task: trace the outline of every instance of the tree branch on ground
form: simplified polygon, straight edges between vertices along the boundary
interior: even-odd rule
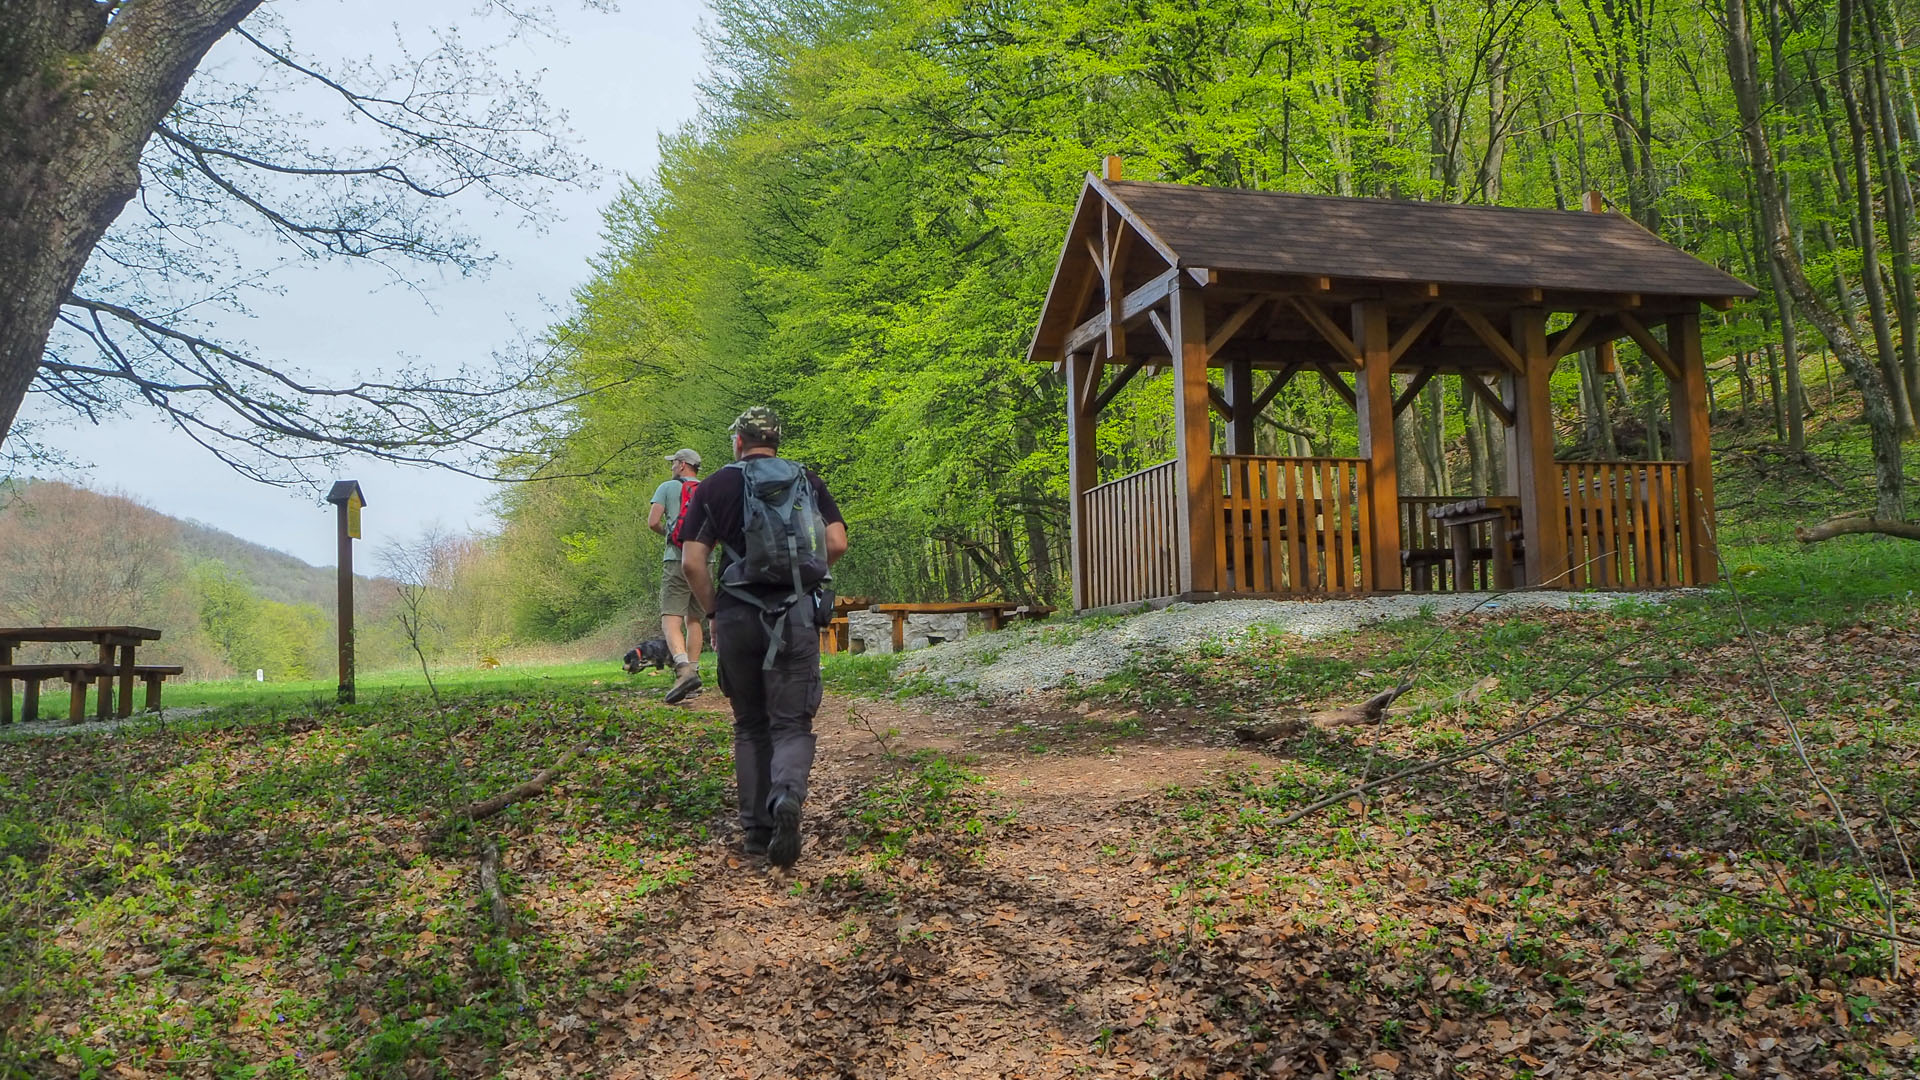
[[[1812,544],[1842,535],[1861,534],[1879,534],[1920,541],[1920,523],[1882,519],[1866,511],[1833,517],[1815,526],[1797,528],[1794,533],[1796,539],[1804,544]]]

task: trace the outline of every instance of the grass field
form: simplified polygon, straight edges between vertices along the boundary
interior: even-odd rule
[[[478,1076],[939,1075],[1124,1076],[1908,1076],[1920,1074],[1920,878],[1920,599],[1920,545],[1860,536],[1803,548],[1789,530],[1865,498],[1810,471],[1764,477],[1737,454],[1721,474],[1728,584],[1662,605],[1628,604],[1607,612],[1418,617],[1311,642],[1280,635],[1143,657],[1123,675],[1054,699],[971,709],[937,696],[903,709],[888,657],[829,657],[829,687],[867,698],[825,732],[800,873],[769,877],[732,844],[730,751],[724,702],[710,690],[682,709],[658,704],[667,674],[625,675],[614,662],[437,672],[438,701],[415,670],[364,676],[356,706],[335,705],[332,682],[170,686],[169,705],[208,710],[189,722],[0,745],[0,1080],[168,1077],[408,1080]],[[1417,683],[1386,723],[1301,733],[1249,750],[1232,733],[1248,720],[1351,702],[1406,678]],[[553,786],[479,822],[464,809],[566,760]],[[498,853],[498,904],[482,890],[487,853]],[[1371,791],[1354,786],[1445,762]],[[1831,472],[1845,455],[1815,444]]]

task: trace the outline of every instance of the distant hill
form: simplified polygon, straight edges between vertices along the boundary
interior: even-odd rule
[[[175,519],[179,537],[179,552],[188,561],[215,560],[244,575],[262,598],[288,604],[311,604],[331,612],[334,605],[337,571],[332,567],[315,567],[294,556],[253,542],[199,522]],[[363,575],[356,575],[358,581],[367,581]]]

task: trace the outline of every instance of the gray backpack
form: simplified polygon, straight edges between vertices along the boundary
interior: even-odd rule
[[[771,666],[783,642],[789,610],[806,598],[810,609],[819,606],[816,594],[829,579],[824,522],[819,510],[814,488],[802,466],[782,458],[764,456],[748,458],[726,467],[739,469],[743,476],[742,522],[744,549],[726,548],[730,561],[721,575],[721,586],[727,593],[759,608],[769,623],[769,647],[765,666]],[[805,614],[811,622],[816,613],[809,609]]]

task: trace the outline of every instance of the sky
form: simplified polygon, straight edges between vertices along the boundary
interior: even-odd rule
[[[567,113],[579,153],[599,169],[590,187],[552,192],[553,220],[543,233],[473,201],[460,221],[499,260],[484,277],[428,276],[421,291],[397,285],[376,267],[293,266],[276,274],[282,294],[249,299],[250,315],[217,318],[218,331],[319,378],[337,378],[415,361],[445,370],[486,357],[517,338],[548,326],[589,273],[588,259],[599,250],[600,212],[626,176],[647,177],[656,165],[659,134],[674,130],[697,113],[697,82],[706,69],[699,28],[706,12],[699,0],[623,0],[613,13],[588,9],[576,0],[549,0],[559,39],[527,34],[510,43],[502,60],[523,73],[540,73],[548,102]],[[48,420],[41,439],[87,467],[61,476],[100,490],[118,490],[175,517],[196,520],[319,565],[334,563],[334,512],[313,489],[272,487],[239,477],[185,436],[141,409],[94,427],[41,407],[31,399],[24,413]],[[395,60],[401,40],[417,50],[431,44],[433,21],[456,22],[469,45],[509,38],[504,19],[474,17],[480,0],[301,0],[271,5],[308,57]],[[496,524],[487,506],[494,484],[445,471],[413,469],[360,459],[341,464],[337,475],[359,480],[367,498],[362,548],[416,537],[426,530],[487,530]],[[283,261],[286,250],[263,243],[240,248],[239,257],[270,265]]]

